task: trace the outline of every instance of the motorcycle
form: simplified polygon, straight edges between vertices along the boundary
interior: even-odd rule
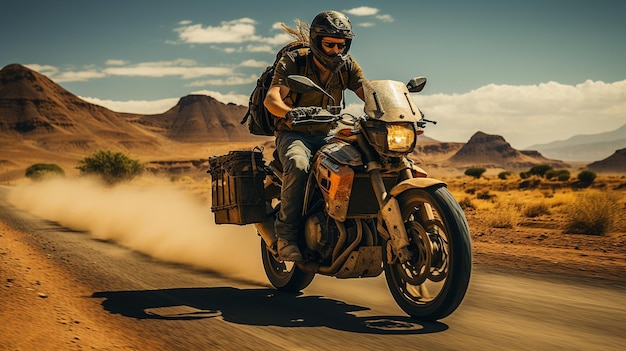
[[[370,80],[362,83],[365,95],[364,116],[354,116],[341,112],[341,107],[320,108],[300,119],[291,121],[292,124],[333,123],[347,128],[337,128],[333,138],[315,154],[305,191],[301,239],[298,244],[304,258],[303,262],[284,262],[277,255],[274,222],[280,207],[280,190],[283,174],[278,156],[266,164],[261,148],[251,151],[231,151],[228,155],[209,158],[212,181],[212,209],[218,224],[253,224],[261,238],[261,256],[267,278],[275,288],[282,291],[297,292],[306,288],[318,274],[343,278],[377,277],[384,272],[387,285],[397,305],[409,315],[420,320],[436,320],[448,316],[461,304],[470,281],[472,258],[470,231],[463,211],[442,181],[430,177],[407,156],[414,151],[417,135],[421,134],[428,123],[437,123],[426,119],[409,94],[422,91],[427,79],[419,76],[406,84],[390,80]],[[290,89],[300,93],[318,91],[330,97],[329,93],[304,76],[289,76],[288,81]]]

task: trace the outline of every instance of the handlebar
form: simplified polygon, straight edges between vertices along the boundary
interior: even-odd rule
[[[291,118],[291,125],[300,125],[320,123],[331,123],[340,121],[342,117],[339,113],[341,111],[341,107],[337,106],[331,106],[327,109],[319,108],[314,109],[314,113],[306,113],[306,115],[298,115]],[[331,113],[336,111],[338,113]]]

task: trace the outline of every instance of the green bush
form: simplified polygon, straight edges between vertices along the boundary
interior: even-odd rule
[[[589,170],[584,170],[579,173],[577,177],[580,182],[586,185],[591,185],[595,179],[597,175],[593,172]]]
[[[107,184],[113,184],[129,180],[142,173],[143,167],[138,160],[134,160],[120,152],[116,152],[100,150],[85,158],[79,161],[76,168],[80,170],[81,175],[96,175],[101,177]]]
[[[521,179],[526,179],[530,177],[531,176],[530,172],[520,172],[519,175]]]
[[[571,175],[569,171],[565,170],[548,170],[545,174],[545,178],[550,180],[555,179],[559,181],[566,181],[570,179]]]
[[[503,171],[498,174],[498,178],[502,180],[506,180],[512,173],[509,171]]]
[[[50,164],[38,163],[32,165],[25,170],[25,176],[33,180],[41,180],[49,177],[60,176],[65,176],[65,173],[61,167],[55,164]]]
[[[544,177],[546,173],[547,172],[553,169],[551,166],[547,165],[539,165],[532,167],[529,171],[530,175],[536,175],[542,177]]]
[[[481,177],[482,175],[486,170],[485,168],[469,168],[463,173],[466,175],[471,176],[477,179]]]
[[[483,200],[490,200],[496,197],[496,195],[490,194],[488,190],[480,192],[476,195],[477,200],[478,199]]]

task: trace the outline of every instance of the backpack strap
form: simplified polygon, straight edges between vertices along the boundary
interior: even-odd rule
[[[293,51],[289,53],[290,56],[295,63],[298,68],[298,74],[306,76],[308,66],[307,65],[307,60],[310,50],[307,46]],[[301,93],[295,93],[295,97],[293,99],[294,107],[298,107],[301,99],[302,95]]]

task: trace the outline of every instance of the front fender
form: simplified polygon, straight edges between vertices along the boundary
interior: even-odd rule
[[[447,184],[440,180],[432,178],[412,178],[403,181],[399,183],[395,186],[389,191],[389,195],[395,197],[407,190],[415,188],[419,188],[421,189],[441,184],[447,187]]]

